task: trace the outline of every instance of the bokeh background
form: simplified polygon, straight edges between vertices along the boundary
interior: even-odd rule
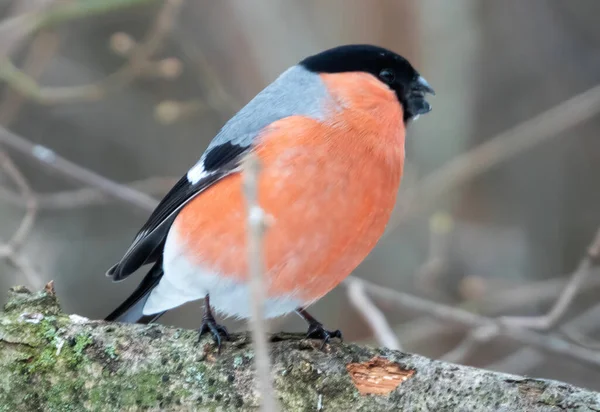
[[[42,164],[54,162],[52,152],[110,180],[160,198],[196,160],[223,123],[286,68],[310,54],[345,43],[371,43],[387,47],[407,57],[436,89],[432,111],[410,127],[407,145],[407,165],[396,211],[388,233],[354,275],[387,288],[489,317],[544,315],[565,289],[600,224],[600,89],[594,88],[600,81],[600,2],[593,0],[478,1],[474,0],[338,0],[316,1],[179,0],[163,1],[133,0],[2,0],[0,10],[0,125],[36,147],[31,152],[7,143],[6,130],[0,136],[0,291],[19,283],[38,289],[52,279],[65,311],[100,320],[128,295],[143,273],[115,285],[103,274],[122,254],[150,212],[140,203],[119,200],[95,187],[77,182],[79,170],[67,167],[64,174]],[[558,379],[600,391],[600,312],[598,271],[590,271],[548,331],[540,331],[596,353],[595,363],[557,355],[501,335],[464,344],[467,327],[373,297],[404,350],[490,369]],[[377,344],[377,337],[342,285],[316,304],[311,312],[329,327],[342,329],[346,340]],[[199,327],[201,312],[199,303],[191,303],[160,318],[162,323],[189,328]],[[271,330],[305,331],[303,322],[294,315],[270,323]],[[233,330],[244,330],[244,322],[224,321]]]

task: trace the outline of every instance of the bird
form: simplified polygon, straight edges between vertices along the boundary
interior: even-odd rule
[[[271,222],[262,239],[265,266],[263,311],[266,320],[295,312],[308,323],[307,338],[321,340],[323,346],[333,338],[343,338],[339,330],[331,331],[307,312],[307,308],[342,282],[369,254],[383,234],[395,204],[404,166],[406,130],[409,124],[433,109],[425,97],[435,91],[406,58],[386,48],[369,44],[347,44],[328,49],[304,58],[283,72],[222,126],[201,156],[163,198],[136,235],[121,259],[105,273],[115,282],[121,282],[144,265],[152,265],[133,293],[104,320],[147,324],[155,321],[166,312],[187,302],[203,300],[203,312],[199,335],[212,334],[220,352],[222,339],[230,340],[227,329],[215,321],[214,313],[245,320],[251,313],[248,270],[246,223],[246,204],[242,188],[242,163],[251,152],[261,165],[257,180],[259,205],[270,218]]]

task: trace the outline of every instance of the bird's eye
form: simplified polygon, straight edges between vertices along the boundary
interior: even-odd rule
[[[394,81],[396,76],[395,75],[394,71],[391,69],[384,69],[380,72],[379,77],[380,79],[387,84],[392,84]]]

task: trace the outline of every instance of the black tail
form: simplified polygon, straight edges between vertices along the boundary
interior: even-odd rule
[[[155,321],[163,315],[166,311],[150,315],[143,315],[143,308],[150,293],[159,282],[163,275],[162,262],[160,258],[153,266],[136,289],[124,302],[105,318],[106,321],[115,321],[127,323],[136,323],[147,324]]]

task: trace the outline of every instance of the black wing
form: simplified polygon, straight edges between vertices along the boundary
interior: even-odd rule
[[[225,150],[221,145],[214,148],[204,157],[210,159],[209,169],[205,168],[207,175],[194,184],[189,181],[186,175],[180,179],[161,201],[152,213],[148,220],[140,230],[122,259],[105,273],[115,281],[119,281],[124,279],[143,265],[155,262],[162,256],[163,249],[167,234],[180,209],[189,201],[208,187],[224,177],[238,170],[239,163],[244,154],[249,150],[250,146],[242,147],[234,145],[236,150]],[[210,155],[216,151],[216,155]]]

